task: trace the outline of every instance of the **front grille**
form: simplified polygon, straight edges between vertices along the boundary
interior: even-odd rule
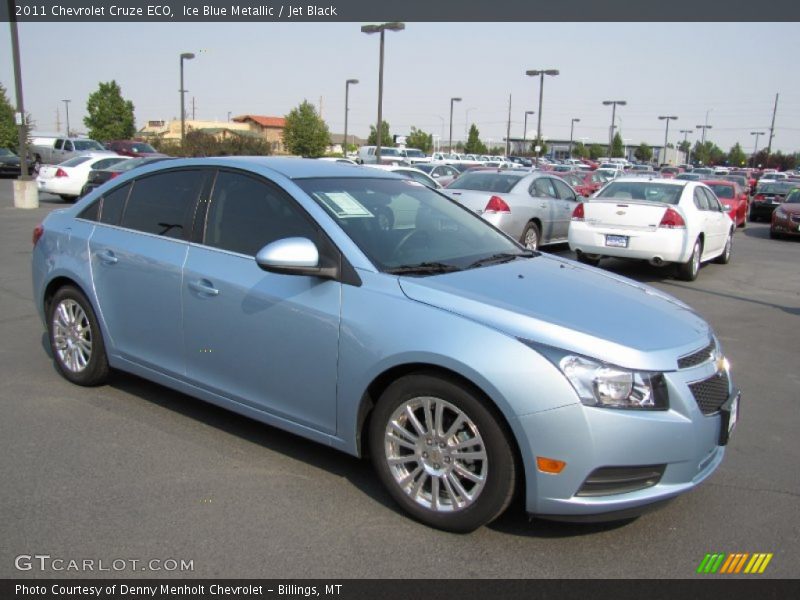
[[[800,223],[800,215],[794,214],[792,215],[791,216],[791,221],[796,223]]]
[[[722,405],[726,402],[730,395],[729,380],[726,371],[721,371],[712,377],[703,381],[698,382],[688,385],[701,411],[705,415],[709,415],[717,413]]]
[[[601,496],[626,493],[654,486],[660,481],[666,467],[664,464],[658,465],[614,467],[604,467],[594,470],[586,479],[576,495],[584,497],[591,496]]]
[[[715,348],[715,342],[712,340],[706,347],[689,355],[682,357],[678,359],[678,369],[684,369],[689,368],[703,363],[712,358]]]

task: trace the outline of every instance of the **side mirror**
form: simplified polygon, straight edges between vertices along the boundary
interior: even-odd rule
[[[723,212],[731,212],[732,208],[728,205],[721,204]]]
[[[299,237],[293,237],[278,240],[266,245],[257,253],[255,260],[260,268],[269,272],[292,275],[305,275],[331,279],[335,279],[338,274],[336,267],[321,267],[319,252],[315,244],[310,239]]]

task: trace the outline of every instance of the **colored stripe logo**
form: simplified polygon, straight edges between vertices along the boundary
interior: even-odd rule
[[[773,553],[707,553],[696,570],[697,574],[762,574],[766,569],[773,556]]]

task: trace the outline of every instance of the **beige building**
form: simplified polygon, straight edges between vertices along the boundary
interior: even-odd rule
[[[243,135],[260,137],[273,144],[274,151],[277,155],[286,153],[283,143],[283,130],[285,126],[285,118],[279,117],[252,115],[235,116],[231,121],[217,121],[185,120],[186,131],[202,131],[219,138],[223,139],[231,135]],[[141,137],[158,136],[166,140],[179,140],[181,136],[181,121],[176,119],[171,121],[157,120],[148,121],[146,125],[138,131]]]

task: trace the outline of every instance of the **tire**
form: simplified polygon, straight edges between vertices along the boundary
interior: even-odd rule
[[[47,322],[51,350],[56,367],[62,376],[73,383],[84,386],[95,386],[104,383],[108,379],[109,367],[102,334],[97,319],[89,301],[81,291],[72,286],[64,286],[57,291],[48,307]]]
[[[519,242],[527,249],[537,251],[541,238],[541,233],[538,225],[534,222],[528,222],[523,231]]]
[[[715,263],[724,265],[729,263],[731,256],[733,236],[734,230],[731,230],[727,239],[726,244],[721,255],[716,258]]]
[[[580,263],[596,267],[600,264],[600,258],[593,255],[588,255],[582,252],[578,251],[577,254],[577,259]]]
[[[494,520],[507,508],[514,494],[516,475],[515,459],[509,436],[496,414],[478,394],[458,382],[432,374],[421,373],[406,376],[392,383],[381,396],[371,417],[369,428],[369,445],[374,466],[381,481],[398,504],[413,517],[431,527],[453,532],[470,532]],[[460,454],[471,458],[458,458]],[[439,419],[438,430],[434,423]]]
[[[702,244],[699,237],[695,242],[691,256],[687,262],[678,264],[677,269],[678,278],[685,281],[692,281],[696,280],[700,267],[700,260],[702,252]]]
[[[776,231],[772,229],[772,226],[769,231],[769,237],[772,239],[781,239],[782,236]]]

